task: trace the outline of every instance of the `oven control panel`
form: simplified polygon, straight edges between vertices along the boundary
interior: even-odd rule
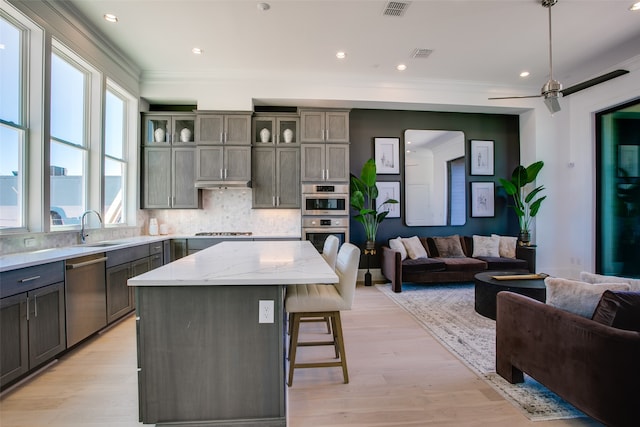
[[[348,221],[348,217],[334,217],[330,218],[316,217],[302,217],[302,226],[308,228],[338,227],[347,227],[349,222]]]

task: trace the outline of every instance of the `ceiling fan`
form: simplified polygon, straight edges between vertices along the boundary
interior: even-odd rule
[[[561,83],[553,78],[552,45],[551,8],[558,0],[541,0],[542,6],[548,8],[549,24],[549,68],[550,66],[549,80],[543,86],[539,95],[500,97],[489,98],[490,100],[503,99],[530,98],[543,97],[546,105],[552,114],[560,110],[559,98],[565,96],[569,95],[615,78],[628,73],[628,70],[619,69],[610,72],[577,84],[563,90]]]

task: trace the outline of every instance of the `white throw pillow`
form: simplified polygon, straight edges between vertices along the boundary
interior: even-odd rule
[[[414,236],[409,238],[403,238],[402,241],[406,249],[408,255],[410,259],[428,258],[426,250],[417,236]]]
[[[390,239],[389,242],[389,247],[393,250],[400,252],[401,256],[401,260],[405,260],[407,257],[407,252],[401,237],[397,237],[396,239]]]
[[[517,237],[507,236],[503,236],[492,234],[492,236],[498,236],[500,241],[499,246],[499,253],[500,257],[516,259],[516,255]]]
[[[485,236],[473,235],[473,252],[472,257],[499,257],[499,246],[500,240],[498,236]]]
[[[631,291],[640,292],[640,279],[635,279],[616,276],[608,276],[584,271],[580,273],[580,280],[589,283],[593,284],[606,283],[625,283],[629,285]]]
[[[546,295],[546,303],[557,308],[591,319],[602,294],[607,290],[620,291],[629,291],[629,285],[622,283],[612,283],[592,284],[584,282],[560,278],[545,277]]]

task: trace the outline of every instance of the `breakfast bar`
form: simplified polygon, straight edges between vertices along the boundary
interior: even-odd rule
[[[129,280],[129,286],[135,287],[137,324],[139,418],[144,424],[215,426],[233,424],[239,426],[286,426],[285,345],[285,316],[283,302],[285,287],[289,285],[338,282],[338,277],[309,241],[268,241],[252,242],[240,241],[221,243]]]

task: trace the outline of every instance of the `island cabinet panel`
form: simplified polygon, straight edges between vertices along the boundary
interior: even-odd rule
[[[286,426],[284,373],[285,367],[284,354],[283,287],[279,285],[267,286],[136,286],[140,421],[150,424],[177,421],[202,426],[224,425],[245,426]],[[258,309],[260,300],[274,300],[275,323],[258,323]]]

